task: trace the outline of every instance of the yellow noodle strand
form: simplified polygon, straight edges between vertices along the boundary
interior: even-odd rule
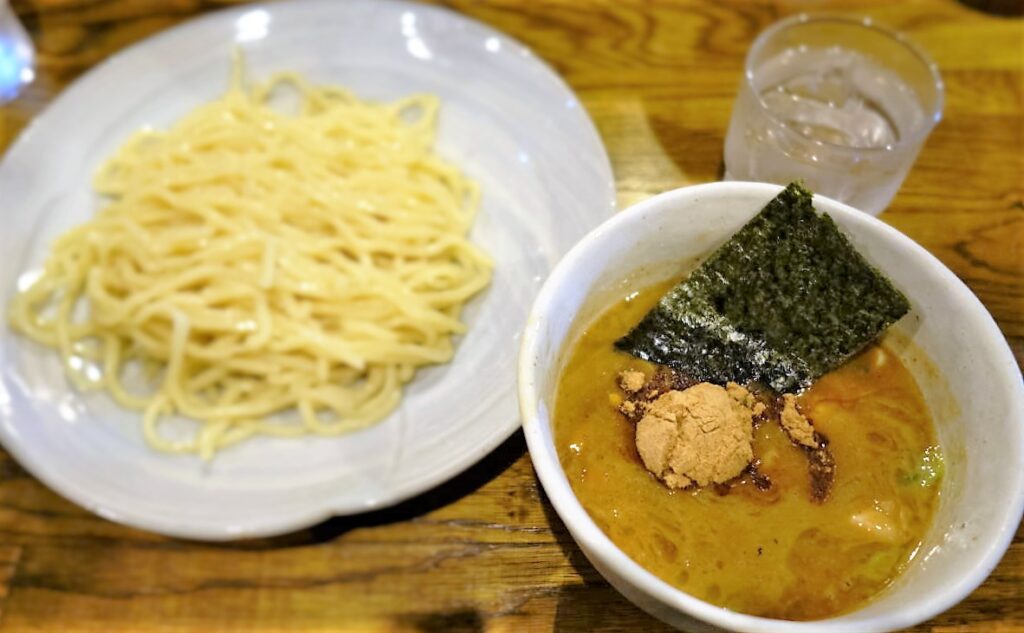
[[[372,425],[397,407],[403,386],[421,365],[447,362],[453,354],[451,336],[466,329],[459,319],[462,304],[490,283],[491,261],[467,239],[480,196],[476,185],[432,152],[439,102],[434,96],[414,95],[389,104],[363,102],[341,88],[311,85],[295,73],[278,74],[265,83],[247,88],[241,63],[236,61],[229,90],[220,99],[199,107],[167,130],[137,132],[96,173],[95,188],[109,200],[93,219],[56,239],[40,276],[14,298],[8,316],[14,328],[42,344],[59,349],[73,382],[81,389],[105,388],[121,406],[141,411],[144,438],[157,450],[211,457],[219,450],[258,434],[289,438],[305,434],[336,435]],[[180,414],[198,422],[195,437],[171,440],[160,431],[163,421]],[[132,366],[152,382],[147,392],[127,385]],[[273,105],[284,95],[299,103],[291,112]],[[297,410],[299,424],[281,423],[275,415]]]

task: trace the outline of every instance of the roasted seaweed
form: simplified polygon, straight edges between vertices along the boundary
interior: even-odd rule
[[[811,381],[842,364],[910,310],[906,297],[856,251],[827,214],[817,214],[812,205],[812,194],[797,184],[791,184],[679,285],[670,290],[633,330],[615,343],[617,347],[640,358],[672,367],[695,381],[749,383],[757,380],[780,392],[807,387]]]

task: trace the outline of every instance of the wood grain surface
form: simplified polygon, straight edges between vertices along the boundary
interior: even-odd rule
[[[284,537],[213,546],[166,538],[113,524],[63,500],[26,473],[0,450],[0,633],[39,631],[109,632],[136,631],[656,631],[665,628],[618,596],[585,560],[539,488],[519,433],[484,460],[448,484],[392,509],[324,523]],[[868,14],[906,33],[933,55],[948,86],[945,117],[928,141],[895,202],[882,218],[928,248],[972,288],[994,315],[1020,361],[1024,358],[1024,24],[1020,17],[995,16],[957,2],[696,1],[457,1],[447,4],[523,40],[558,71],[581,96],[610,150],[623,206],[676,186],[719,179],[724,135],[745,52],[758,31],[783,16],[808,8]],[[0,108],[0,151],[72,79],[118,49],[220,4],[198,0],[13,0],[40,49],[39,77],[17,101]],[[964,602],[915,631],[1024,631],[1024,533],[1020,533],[994,574]],[[993,2],[1002,12],[1019,13],[1019,2]]]

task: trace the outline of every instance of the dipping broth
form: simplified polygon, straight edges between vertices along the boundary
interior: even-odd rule
[[[710,603],[751,615],[796,620],[821,619],[856,609],[888,586],[914,557],[938,506],[941,456],[927,406],[911,374],[881,340],[821,379],[799,397],[799,407],[828,439],[836,470],[830,496],[822,503],[812,502],[807,457],[773,420],[754,429],[754,454],[760,461],[758,472],[771,478],[771,489],[761,491],[747,475],[727,489],[671,490],[645,468],[635,448],[635,426],[618,411],[617,375],[628,368],[652,374],[654,366],[615,349],[613,345],[675,284],[675,279],[633,293],[601,314],[576,340],[558,382],[553,429],[560,461],[581,504],[610,539],[639,564],[675,587]]]

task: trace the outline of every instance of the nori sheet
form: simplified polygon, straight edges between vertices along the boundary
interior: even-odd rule
[[[906,297],[856,251],[827,214],[819,215],[812,206],[812,194],[797,183],[791,184],[679,285],[670,290],[634,329],[617,341],[615,346],[640,358],[671,367],[697,381],[748,383],[758,381],[782,393],[808,387],[811,381],[842,364],[910,310]]]

